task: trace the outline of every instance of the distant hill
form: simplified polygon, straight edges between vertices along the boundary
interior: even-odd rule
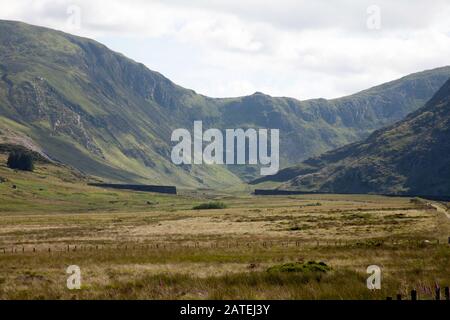
[[[253,166],[174,166],[170,160],[171,131],[181,127],[191,129],[194,120],[203,120],[204,127],[229,128],[263,127],[280,129],[281,166],[287,166],[340,146],[363,139],[375,130],[399,120],[425,103],[450,76],[450,66],[417,73],[350,96],[332,100],[318,99],[300,101],[290,98],[276,98],[260,93],[238,98],[213,99],[180,87],[161,75],[92,40],[49,29],[11,21],[0,21],[0,143],[21,144],[52,159],[72,166],[88,174],[113,182],[137,182],[153,184],[173,184],[190,187],[210,187],[217,188],[240,185],[243,180],[255,179],[259,171]]]
[[[444,85],[425,106],[410,114],[403,120],[385,128],[375,132],[364,141],[348,145],[333,151],[328,152],[321,156],[309,159],[299,165],[284,169],[274,176],[257,180],[253,183],[260,183],[267,180],[282,182],[281,189],[342,193],[368,193],[409,194],[450,196],[450,79]]]

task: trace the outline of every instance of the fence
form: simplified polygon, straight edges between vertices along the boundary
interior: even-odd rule
[[[213,240],[197,241],[175,242],[166,241],[161,243],[156,242],[142,243],[124,241],[125,244],[120,245],[108,244],[83,244],[71,245],[65,244],[49,246],[43,245],[19,245],[8,247],[0,246],[0,253],[7,254],[7,253],[54,252],[67,252],[83,250],[133,250],[189,248],[193,249],[216,248],[257,248],[266,249],[275,247],[284,248],[300,248],[304,247],[313,248],[329,248],[333,247],[338,248],[362,248],[383,247],[388,248],[401,246],[406,247],[446,246],[445,242],[441,242],[439,239],[429,240],[407,239],[396,239],[386,240],[370,239],[363,241],[359,240],[310,240],[300,239],[278,240],[268,240],[246,241],[241,239],[238,241]],[[450,245],[450,236],[447,243]]]
[[[410,293],[410,300],[414,301],[418,300],[418,293],[416,289],[412,289]],[[450,301],[450,289],[447,285],[444,289],[444,300],[449,301]],[[441,300],[441,289],[438,285],[435,289],[435,300]],[[397,294],[396,297],[397,300],[402,300],[402,296],[401,294]],[[393,300],[393,298],[389,296],[385,299],[388,300]]]

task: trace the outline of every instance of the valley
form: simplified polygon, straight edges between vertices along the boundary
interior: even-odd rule
[[[450,157],[450,66],[413,73],[342,98],[299,100],[287,97],[273,97],[260,92],[240,97],[211,98],[182,87],[158,73],[93,40],[19,22],[0,20],[0,299],[383,299],[400,295],[406,299],[413,288],[421,299],[433,299],[436,286],[450,286],[450,204],[440,200],[449,195]],[[382,273],[381,289],[369,290],[367,266],[378,266]],[[67,286],[68,269],[81,271],[81,286],[73,290]],[[167,193],[141,192],[143,185],[158,186]],[[254,189],[273,189],[283,195],[256,195]],[[408,195],[438,196],[433,200]],[[16,167],[7,159],[11,155]],[[118,189],[126,184],[130,190]]]
[[[365,138],[374,131],[402,119],[408,114],[423,106],[449,78],[450,70],[449,66],[418,72],[362,91],[349,96],[329,100],[323,99],[299,100],[287,97],[272,97],[260,92],[241,97],[214,99],[181,87],[160,74],[93,40],[79,37],[58,31],[14,21],[1,20],[0,25],[0,142],[25,145],[56,161],[69,165],[87,174],[112,183],[172,184],[188,188],[209,188],[218,189],[234,187],[245,188],[245,183],[261,176],[259,166],[241,166],[175,165],[171,160],[171,133],[177,128],[191,128],[194,121],[201,120],[205,130],[212,128],[223,130],[233,128],[278,129],[280,133],[280,168],[285,168],[322,153]]]
[[[98,188],[86,185],[89,179],[63,166],[49,163],[38,163],[34,172],[22,172],[9,169],[4,165],[6,159],[3,155],[0,160],[0,199],[0,299],[282,299],[380,299],[400,293],[406,298],[412,288],[418,289],[420,299],[432,299],[434,284],[449,285],[450,245],[446,243],[450,232],[450,222],[445,205],[419,199],[388,197],[372,195],[335,195],[253,196],[250,191],[221,192],[208,190],[180,189],[179,196]],[[289,263],[305,263],[309,261],[324,262],[331,270],[324,272],[268,272],[269,269]],[[372,264],[379,265],[383,271],[382,290],[367,290],[365,269]],[[80,266],[83,283],[80,290],[67,290],[65,269],[70,265]],[[227,205],[222,209],[193,210],[196,205],[219,201]]]

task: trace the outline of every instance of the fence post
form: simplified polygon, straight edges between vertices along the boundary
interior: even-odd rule
[[[417,299],[417,292],[414,288],[411,292],[411,300],[416,301]]]
[[[440,300],[441,294],[440,287],[437,286],[435,289],[435,300]]]
[[[445,300],[449,301],[450,299],[450,289],[447,285],[447,288],[446,286],[444,290],[445,294]]]
[[[402,300],[402,295],[401,294],[397,294],[397,300]]]

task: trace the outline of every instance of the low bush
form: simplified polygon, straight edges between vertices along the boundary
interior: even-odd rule
[[[215,209],[223,209],[227,207],[227,206],[225,203],[221,202],[209,202],[207,203],[203,203],[193,207],[194,210],[198,210]]]
[[[313,272],[317,272],[326,273],[332,269],[326,264],[323,262],[309,261],[304,263],[297,262],[293,263],[288,263],[280,265],[276,265],[268,268],[267,272],[271,273],[278,272],[298,272],[302,273]]]

